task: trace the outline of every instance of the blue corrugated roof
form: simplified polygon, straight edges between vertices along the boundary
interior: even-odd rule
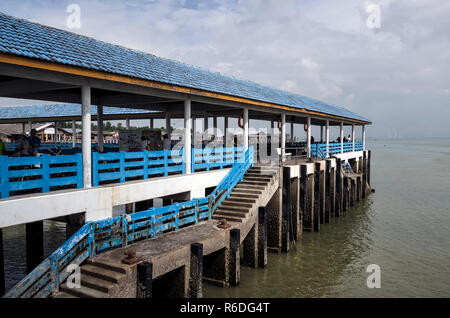
[[[248,81],[238,79],[215,72],[210,71],[153,55],[96,40],[91,38],[16,18],[0,13],[0,52],[12,54],[31,58],[126,76],[223,94],[298,108],[365,121],[370,121],[344,108],[329,104],[296,94],[264,86]]]
[[[68,117],[81,116],[82,111],[80,104],[54,104],[50,105],[19,106],[13,107],[0,107],[0,119],[17,119],[40,118],[49,118]],[[104,115],[118,115],[145,114],[158,113],[158,111],[139,109],[108,107],[104,106],[103,111]],[[91,106],[91,115],[97,115],[97,106]]]

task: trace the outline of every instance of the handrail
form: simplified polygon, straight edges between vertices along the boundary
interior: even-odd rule
[[[72,273],[66,270],[72,264],[80,265],[87,259],[107,250],[119,247],[124,247],[138,240],[155,237],[159,234],[171,230],[178,230],[180,226],[197,223],[202,220],[210,219],[220,203],[228,197],[234,186],[242,180],[245,173],[253,164],[253,147],[249,147],[242,159],[234,163],[232,168],[216,188],[209,196],[160,208],[154,208],[129,215],[123,215],[98,221],[88,222],[83,226],[68,240],[37,267],[2,297],[7,298],[28,298],[35,297],[40,298],[47,297],[59,291],[59,285]]]

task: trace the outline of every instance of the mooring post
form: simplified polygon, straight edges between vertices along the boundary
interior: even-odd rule
[[[290,240],[298,241],[301,240],[302,232],[302,216],[300,206],[300,177],[295,178],[291,179],[290,199],[291,209],[291,217],[290,230],[289,232],[290,236]]]
[[[314,180],[314,214],[313,229],[316,233],[320,230],[321,216],[321,197],[320,176],[321,170],[320,172],[321,164],[319,163],[315,163]]]
[[[300,209],[299,213],[303,214],[302,215],[302,223],[303,229],[309,228],[310,229],[311,228],[310,223],[311,221],[307,214],[307,166],[305,165],[300,165]]]
[[[325,187],[325,208],[324,223],[328,224],[329,222],[330,224],[331,210],[331,162],[330,160],[326,160],[326,164]]]
[[[335,207],[335,216],[338,217],[340,216],[342,209],[343,191],[342,168],[341,164],[341,160],[340,158],[336,158],[336,186]]]
[[[348,178],[349,177],[345,176],[343,178],[343,211],[347,211],[348,207],[349,195],[349,189]]]
[[[362,184],[362,197],[365,198],[367,189],[367,163],[366,156],[366,152],[364,149],[363,154],[363,162],[362,177],[363,177]]]
[[[258,260],[258,242],[257,224],[254,224],[251,229],[247,234],[243,242],[243,261],[245,265],[250,267],[255,268],[259,265],[257,264]]]
[[[258,208],[258,266],[261,267],[265,267],[267,264],[267,217],[266,208],[262,206]]]
[[[290,200],[291,184],[290,171],[290,167],[283,167],[283,179],[282,202],[282,213],[281,236],[281,252],[288,252],[289,248],[289,238],[291,214],[291,204]]]
[[[152,298],[153,268],[153,264],[149,262],[142,262],[137,265],[137,298]]]
[[[368,185],[371,186],[370,176],[370,172],[371,156],[371,150],[368,150],[367,165],[366,169],[367,175],[366,180]]]
[[[229,250],[230,252],[229,267],[230,265],[229,272],[229,283],[231,286],[235,286],[239,285],[240,279],[240,229],[230,229],[230,246]]]
[[[3,240],[3,231],[1,227],[0,229],[0,297],[4,295],[5,291],[5,280],[4,263],[4,259]]]
[[[192,243],[191,246],[190,269],[189,290],[189,298],[202,298],[203,296],[202,288],[203,270],[203,244],[199,243]]]
[[[358,175],[357,177],[356,194],[356,200],[358,203],[361,199],[361,176]]]
[[[350,178],[350,206],[354,206],[355,204],[356,198],[355,200],[356,194],[356,181],[354,177]]]
[[[280,252],[282,243],[281,244],[282,238],[282,211],[283,209],[282,204],[283,198],[282,191],[282,180],[280,180],[280,186],[272,197],[267,205],[267,217],[268,229],[267,233],[268,239],[268,247],[269,251],[274,252]],[[279,178],[282,179],[282,176]]]
[[[27,274],[36,268],[44,259],[44,248],[43,225],[43,221],[35,221],[37,222],[27,223],[26,226],[26,268]]]

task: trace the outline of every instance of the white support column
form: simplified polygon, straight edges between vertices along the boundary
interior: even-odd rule
[[[355,126],[356,125],[352,124],[352,151],[355,151]]]
[[[342,121],[340,124],[340,135],[341,149],[341,153],[344,153],[344,146],[343,139],[344,135],[343,137],[344,124]]]
[[[285,159],[285,155],[286,151],[285,152],[286,142],[286,116],[283,112],[281,115],[281,147],[282,161],[286,160]]]
[[[76,124],[75,120],[72,120],[72,147],[75,148],[76,146]]]
[[[185,167],[186,171],[186,175],[191,173],[191,101],[188,97],[184,102],[184,122],[185,130],[184,135],[185,133],[184,140],[184,153],[186,166]]]
[[[32,124],[32,121],[30,121],[28,122],[29,128],[29,133],[31,137]]]
[[[213,133],[215,138],[217,138],[218,131],[217,116],[214,116],[213,119]]]
[[[150,120],[150,126],[149,124],[150,129],[152,129],[153,131],[154,127],[154,120],[152,117]]]
[[[244,147],[245,151],[248,150],[249,146],[249,119],[248,108],[244,108],[243,110],[244,114],[243,113],[243,118],[244,124],[243,122],[244,128],[243,126],[243,131]]]
[[[324,126],[322,124],[320,127],[320,142],[323,142],[323,130]]]
[[[54,125],[54,134],[53,138],[54,140],[52,141],[56,142],[58,141],[57,138],[58,134],[57,136],[57,123],[55,120]]]
[[[362,138],[363,146],[363,150],[366,150],[366,136],[365,125],[362,125]]]
[[[99,105],[97,107],[97,127],[98,125],[97,137],[98,151],[102,153],[104,150],[104,135],[103,130],[104,132],[103,117],[103,106]]]
[[[306,136],[307,142],[307,154],[308,158],[311,158],[311,118],[309,117],[307,117],[307,138]]]
[[[208,133],[209,124],[208,119],[208,115],[206,111],[204,114],[204,122],[203,129],[204,131],[202,135],[203,135],[207,142],[208,140],[209,142]]]
[[[90,113],[91,105],[91,90],[90,86],[86,86],[82,86],[81,92],[82,110],[82,147],[83,169],[83,174],[84,188],[91,188],[91,111]]]
[[[194,116],[192,116],[192,140],[193,148],[195,148],[197,143],[197,126],[196,117]]]
[[[26,124],[24,121],[22,124],[22,133],[25,134],[26,132]]]
[[[292,120],[291,124],[291,128],[290,133],[291,142],[295,141],[294,140],[294,123]]]
[[[130,128],[130,119],[128,118],[126,118],[126,129],[129,130]]]
[[[325,127],[326,131],[326,156],[327,158],[330,157],[329,144],[329,120],[326,120],[326,129]]]
[[[166,130],[166,134],[168,134],[169,138],[170,141],[171,139],[171,128],[170,130],[171,124],[171,115],[169,111],[167,111],[166,114],[166,119],[165,117],[166,122],[165,126]]]

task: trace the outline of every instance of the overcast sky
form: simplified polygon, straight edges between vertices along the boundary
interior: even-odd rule
[[[1,0],[0,9],[4,13],[162,56],[300,94],[345,107],[373,121],[374,125],[368,129],[368,137],[386,138],[429,137],[450,137],[450,0],[372,0],[368,1],[348,0],[304,0],[222,0],[110,1],[90,0],[86,1],[36,0]],[[66,22],[68,16],[67,5],[77,3],[81,9],[81,29],[69,29]],[[380,5],[381,28],[369,28],[366,23],[370,15],[366,9],[369,4]],[[2,105],[11,104],[10,100],[0,99]]]

